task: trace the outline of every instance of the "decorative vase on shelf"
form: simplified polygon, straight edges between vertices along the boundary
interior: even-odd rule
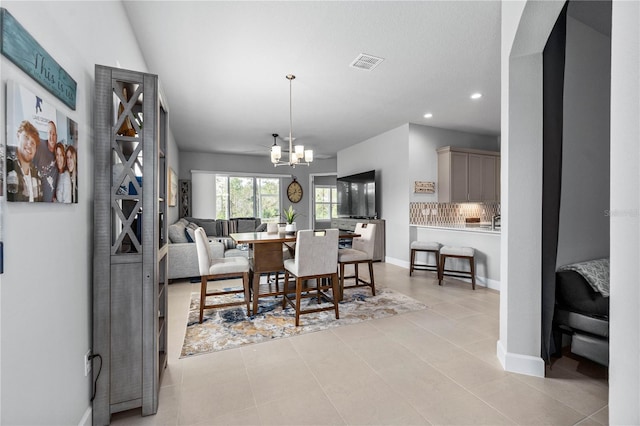
[[[292,234],[296,232],[296,222],[291,222],[293,223],[288,223],[285,228],[285,232],[288,234]]]

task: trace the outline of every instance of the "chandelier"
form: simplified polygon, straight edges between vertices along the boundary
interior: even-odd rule
[[[295,78],[295,75],[290,74],[285,77],[289,80],[290,86],[290,127],[288,139],[289,145],[289,161],[281,161],[282,153],[281,148],[276,141],[278,134],[271,134],[274,138],[274,142],[271,148],[271,161],[274,165],[276,167],[284,165],[288,165],[294,168],[297,165],[304,165],[309,166],[313,159],[313,150],[305,150],[303,145],[293,145],[294,138],[292,132],[292,82]]]

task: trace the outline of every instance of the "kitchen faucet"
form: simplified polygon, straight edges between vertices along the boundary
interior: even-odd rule
[[[494,230],[496,229],[496,225],[499,226],[500,226],[501,215],[497,214],[499,215],[494,215],[492,218],[491,225],[491,229]]]

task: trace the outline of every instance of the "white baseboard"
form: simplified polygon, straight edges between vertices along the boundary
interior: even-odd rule
[[[545,378],[545,364],[541,357],[509,353],[504,348],[501,341],[497,341],[497,356],[504,370],[510,372],[526,375]]]
[[[386,256],[384,261],[386,262],[384,263],[388,263],[408,269],[409,269],[410,265],[410,262]]]
[[[476,276],[476,284],[485,287],[498,291],[500,291],[500,281],[491,279],[484,277]],[[410,268],[410,262],[399,259],[388,257],[385,257],[385,262],[408,269]],[[470,283],[470,279],[461,278],[457,278],[459,279]]]
[[[480,276],[476,277],[476,283],[479,283],[485,287],[498,291],[500,291],[500,281],[495,280],[484,277],[478,277]]]
[[[90,405],[85,412],[78,425],[79,426],[91,426],[92,424],[92,408]]]

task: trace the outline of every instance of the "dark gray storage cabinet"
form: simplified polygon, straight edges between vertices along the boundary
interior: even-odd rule
[[[103,363],[101,372],[97,378],[99,362],[93,362],[93,379],[98,381],[93,406],[93,425],[109,424],[112,413],[140,407],[143,415],[156,414],[160,381],[167,362],[167,223],[167,161],[165,157],[168,113],[161,100],[157,76],[149,74],[96,65],[95,74],[95,150],[94,216],[93,340],[93,353],[101,355]]]

